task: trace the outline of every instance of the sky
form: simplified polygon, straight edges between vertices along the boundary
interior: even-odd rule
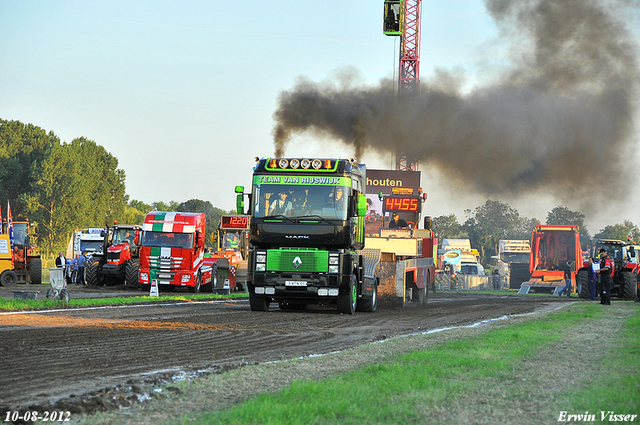
[[[30,123],[56,134],[64,143],[83,136],[96,142],[116,157],[125,173],[128,197],[147,203],[203,199],[226,211],[235,208],[235,185],[250,186],[254,158],[274,156],[274,115],[282,92],[291,91],[302,78],[315,82],[335,81],[347,75],[353,85],[373,86],[397,74],[399,39],[382,34],[382,1],[325,2],[306,0],[270,2],[170,1],[134,1],[0,0],[0,118]],[[425,0],[422,9],[420,77],[423,82],[433,80],[443,71],[461,81],[461,90],[468,93],[488,85],[520,55],[526,54],[499,28],[481,0]],[[627,158],[635,166],[634,193],[619,201],[625,208],[611,208],[606,200],[595,199],[588,211],[582,203],[539,190],[491,197],[463,185],[449,185],[451,167],[446,173],[432,167],[422,167],[422,185],[428,197],[424,213],[433,217],[454,213],[464,223],[466,211],[482,205],[490,198],[510,204],[523,216],[545,222],[547,212],[559,205],[583,212],[591,235],[606,226],[629,220],[640,226],[640,202],[637,171],[640,160],[637,135]],[[286,157],[352,157],[355,149],[330,138],[317,140],[313,134],[298,134],[288,142]],[[393,169],[395,157],[367,150],[359,160],[370,168]],[[635,49],[640,38],[638,10],[621,18],[630,26]],[[469,178],[481,179],[491,163],[480,163]],[[600,189],[598,180],[584,179],[597,193]],[[586,177],[597,171],[586,169]]]

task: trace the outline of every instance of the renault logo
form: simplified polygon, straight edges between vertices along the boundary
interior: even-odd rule
[[[302,262],[303,261],[299,258],[301,257],[295,257],[293,261],[294,268],[297,270],[301,266]]]

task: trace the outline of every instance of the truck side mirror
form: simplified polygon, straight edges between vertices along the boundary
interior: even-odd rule
[[[360,194],[359,196],[358,194],[357,208],[357,212],[359,217],[362,217],[366,216],[367,208],[367,199],[365,195]]]
[[[237,215],[238,214],[244,214],[244,201],[243,194],[241,193],[237,195],[236,206]]]
[[[196,234],[196,243],[198,248],[204,247],[205,241],[205,237],[204,233],[198,231]]]
[[[136,229],[134,239],[134,244],[136,245],[140,245],[140,231]]]

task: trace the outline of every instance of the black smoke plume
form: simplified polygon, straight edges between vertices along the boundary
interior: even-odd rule
[[[275,114],[274,140],[276,157],[283,156],[289,139],[298,133],[309,132],[331,137],[353,147],[356,159],[369,151],[394,154],[398,149],[419,160],[421,169],[433,168],[487,195],[505,194],[516,195],[537,190],[575,200],[595,190],[587,185],[600,181],[596,176],[603,175],[608,181],[619,180],[632,165],[628,162],[638,148],[633,145],[634,118],[640,73],[638,67],[637,50],[624,19],[627,8],[637,6],[637,2],[574,0],[486,0],[487,9],[511,44],[513,61],[496,82],[464,93],[455,77],[444,71],[430,81],[421,81],[420,95],[396,98],[393,81],[383,80],[375,87],[355,86],[344,81],[333,83],[315,83],[301,78],[291,90],[281,93]],[[624,185],[611,185],[612,197],[621,194]]]

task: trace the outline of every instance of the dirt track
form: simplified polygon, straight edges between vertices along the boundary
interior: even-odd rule
[[[374,313],[358,313],[353,316],[341,315],[332,310],[319,308],[298,312],[279,311],[274,303],[272,312],[265,313],[250,312],[247,300],[233,302],[178,302],[104,308],[79,308],[0,315],[0,354],[4,360],[0,365],[0,373],[4,384],[0,404],[5,410],[54,408],[86,413],[98,410],[106,410],[139,401],[147,386],[161,383],[186,374],[217,372],[244,365],[336,351],[378,340],[444,327],[468,324],[496,317],[526,313],[548,307],[548,303],[567,302],[567,297],[516,297],[512,296],[432,293],[426,306],[409,305],[404,308],[380,308]]]

